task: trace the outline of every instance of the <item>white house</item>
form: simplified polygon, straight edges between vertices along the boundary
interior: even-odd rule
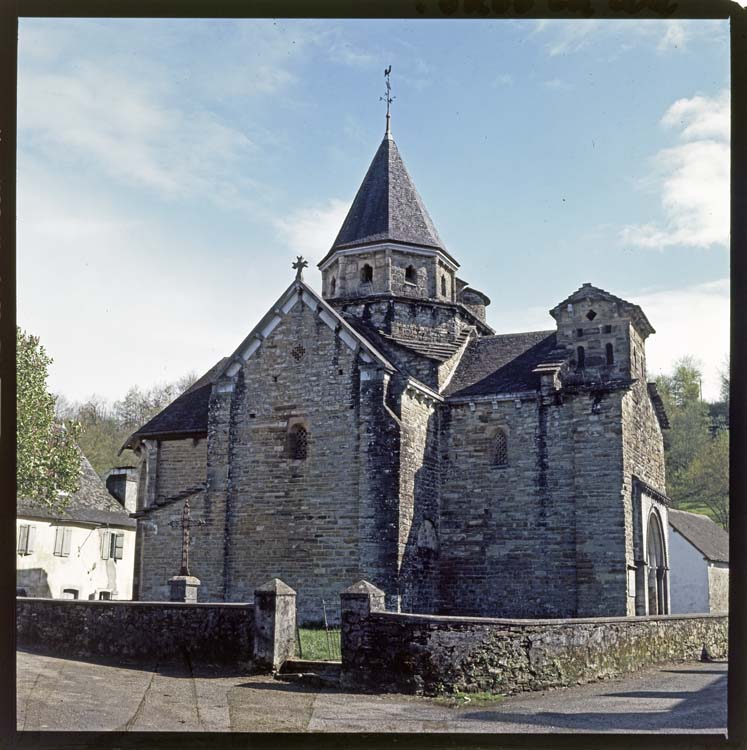
[[[670,530],[669,553],[671,614],[720,612],[728,612],[729,552],[729,534],[706,516],[670,508],[668,516]]]
[[[111,495],[86,458],[82,456],[80,488],[71,497],[65,510],[57,513],[26,499],[17,499],[17,593],[37,597],[89,599],[132,599],[132,591],[136,522],[115,498]]]

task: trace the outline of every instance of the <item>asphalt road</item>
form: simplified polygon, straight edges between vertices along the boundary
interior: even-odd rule
[[[19,730],[105,731],[112,730],[162,731],[423,732],[603,732],[725,733],[726,723],[726,663],[692,663],[666,666],[620,679],[566,689],[508,697],[493,703],[474,702],[445,705],[443,701],[411,696],[358,694],[326,688],[311,688],[258,676],[216,670],[161,667],[128,668],[110,663],[83,662],[20,651],[17,657],[17,725]]]

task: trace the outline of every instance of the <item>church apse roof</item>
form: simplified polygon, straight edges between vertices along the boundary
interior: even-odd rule
[[[130,436],[123,447],[134,447],[139,439],[159,436],[174,435],[187,435],[206,434],[208,423],[208,407],[212,386],[228,358],[223,358],[211,368],[189,388],[143,426]]]
[[[437,249],[453,259],[448,253],[407,170],[394,140],[388,134],[383,140],[374,157],[331,249],[318,265],[324,264],[336,251],[383,242],[391,242]]]
[[[556,346],[556,331],[538,331],[532,332],[486,336],[475,339],[469,343],[449,384],[443,394],[450,397],[479,396],[535,390],[539,387],[539,376],[532,371],[552,354]]]

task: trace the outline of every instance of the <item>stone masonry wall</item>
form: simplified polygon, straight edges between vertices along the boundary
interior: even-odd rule
[[[161,601],[169,598],[168,577],[178,574],[180,568],[182,539],[181,524],[183,501],[178,500],[161,506],[154,504],[139,512],[137,539],[134,589],[136,597],[141,600]],[[154,498],[158,503],[204,486],[206,480],[207,440],[187,438],[179,440],[161,440],[148,461],[148,471],[153,472]],[[194,519],[201,518],[204,493],[198,492],[189,496],[191,514]],[[201,592],[201,601],[209,593],[204,587]]]
[[[503,694],[568,686],[617,676],[659,663],[699,660],[704,644],[712,658],[724,658],[727,654],[728,617],[712,615],[682,615],[636,618],[607,618],[572,620],[498,620],[373,612],[367,616],[352,612],[343,614],[342,685],[372,690],[427,694],[482,691]]]
[[[479,401],[475,403],[448,403],[444,413],[442,432],[442,478],[440,532],[440,613],[522,617],[537,616],[563,617],[576,615],[576,525],[573,448],[573,404],[541,404],[534,400]],[[508,459],[505,465],[496,465],[495,442],[498,429],[505,431],[508,441]]]
[[[245,600],[260,582],[277,576],[298,592],[298,614],[300,622],[323,619],[322,599],[332,619],[337,619],[337,594],[346,582],[364,574],[380,577],[380,570],[360,570],[371,562],[363,548],[366,543],[394,555],[394,545],[381,537],[363,533],[368,511],[361,509],[366,493],[360,482],[372,482],[378,478],[360,464],[377,436],[361,437],[373,420],[386,419],[381,381],[372,394],[364,426],[360,394],[371,386],[363,383],[357,355],[306,304],[299,300],[241,369],[243,384],[233,395],[229,435],[213,458],[218,468],[228,451],[228,476],[216,482],[210,495],[212,504],[226,503],[226,587],[228,600]],[[302,423],[308,435],[307,459],[298,461],[289,455],[289,428]],[[378,472],[393,471],[383,454],[376,464]],[[194,553],[195,574],[200,576],[199,555]],[[393,568],[386,579],[393,591]],[[389,503],[396,502],[396,493],[390,493]],[[396,520],[396,507],[389,510]]]
[[[159,456],[156,483],[156,502],[166,500],[188,489],[205,485],[206,476],[207,452],[207,440],[187,438],[179,440],[161,440],[158,450]]]
[[[188,657],[192,662],[234,664],[251,661],[253,653],[254,609],[253,604],[187,604],[183,603],[95,601],[17,598],[16,603],[17,645],[83,658],[108,657],[124,661],[155,661],[160,664]]]
[[[620,416],[622,391],[582,391],[571,397],[566,397],[564,409],[571,433],[572,473],[574,486],[575,516],[576,617],[622,616],[628,614],[626,566],[626,519],[623,492],[623,455]]]
[[[438,461],[438,414],[436,405],[413,392],[404,392],[401,397],[400,491],[398,551],[402,607],[405,611],[436,612],[438,589],[439,484],[440,476]]]
[[[665,462],[662,432],[644,380],[638,380],[625,395],[621,404],[621,421],[623,444],[623,494],[625,513],[626,543],[625,555],[628,567],[637,566],[636,588],[645,588],[646,574],[643,569],[644,559],[644,544],[643,535],[647,525],[641,514],[647,512],[640,502],[636,507],[637,498],[633,482],[634,476],[666,496]],[[668,528],[665,505],[659,505],[663,529]],[[631,597],[627,614],[635,614],[635,602]],[[640,609],[641,591],[638,595]]]

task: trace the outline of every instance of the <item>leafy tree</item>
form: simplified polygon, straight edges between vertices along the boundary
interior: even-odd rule
[[[102,478],[115,465],[137,465],[139,459],[132,451],[126,450],[119,454],[120,448],[131,434],[146,423],[192,384],[196,379],[195,373],[189,373],[174,382],[157,384],[146,390],[137,385],[130,388],[122,399],[112,404],[99,396],[93,395],[84,403],[71,403],[63,398],[59,400],[58,414],[66,419],[79,422],[81,426],[79,442],[81,449]]]
[[[676,362],[672,375],[657,377],[657,385],[669,417],[670,429],[664,432],[664,440],[668,493],[675,506],[704,512],[726,528],[729,522],[728,463],[728,369],[725,377],[722,371],[722,401],[711,403],[702,402],[701,394],[702,369],[693,357],[686,357]]]
[[[700,450],[687,470],[681,500],[695,502],[706,507],[712,518],[728,530],[729,526],[729,432],[724,430],[719,432]]]
[[[76,444],[79,428],[73,420],[64,425],[55,418],[55,398],[47,389],[48,366],[53,362],[40,344],[39,338],[17,329],[17,496],[58,511],[67,505],[67,495],[78,490],[80,473],[80,451]]]

